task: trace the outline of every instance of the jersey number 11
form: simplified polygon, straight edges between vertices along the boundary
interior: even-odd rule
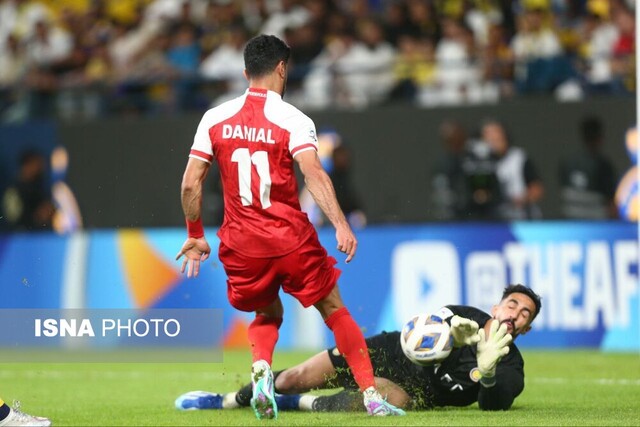
[[[263,209],[271,207],[270,197],[271,181],[268,154],[266,151],[257,151],[251,154],[248,148],[238,148],[232,153],[231,160],[238,164],[238,171],[239,193],[243,206],[248,206],[252,205],[253,197],[251,188],[252,174],[251,164],[255,166],[260,182],[259,190],[260,200]]]

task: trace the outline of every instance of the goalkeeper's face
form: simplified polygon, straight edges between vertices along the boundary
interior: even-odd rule
[[[514,339],[521,334],[526,334],[531,328],[531,324],[533,320],[536,307],[534,302],[531,298],[524,294],[515,292],[507,296],[497,305],[493,306],[491,314],[493,318],[497,320],[502,324],[507,324],[508,332],[512,335]]]

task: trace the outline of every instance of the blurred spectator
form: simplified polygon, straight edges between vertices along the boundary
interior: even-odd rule
[[[487,83],[492,84],[501,98],[507,98],[513,96],[513,65],[511,59],[511,52],[507,40],[505,28],[501,25],[491,25],[488,31],[487,42],[484,48],[481,49],[480,56],[482,71],[482,79]]]
[[[352,183],[351,176],[352,165],[351,160],[351,151],[343,143],[334,148],[332,155],[332,169],[329,174],[329,176],[333,184],[339,204],[352,227],[359,228],[366,226],[367,221],[360,198]]]
[[[241,8],[242,19],[247,29],[252,32],[258,32],[261,26],[274,10],[274,2],[267,0],[256,0],[254,1],[246,1],[242,2],[242,10]]]
[[[542,215],[537,203],[542,199],[544,192],[543,185],[533,162],[522,148],[511,146],[507,132],[503,124],[495,120],[487,120],[482,124],[481,133],[482,141],[488,145],[491,152],[497,158],[496,169],[496,175],[500,186],[501,200],[496,212],[496,219],[511,221],[529,219],[540,219]]]
[[[465,219],[468,193],[467,188],[467,182],[463,167],[463,163],[466,155],[467,141],[467,134],[464,128],[460,123],[453,121],[445,121],[440,126],[439,133],[444,152],[433,164],[431,182],[431,201],[434,219],[451,221]]]
[[[614,57],[612,65],[613,71],[615,76],[630,93],[634,92],[636,88],[635,78],[636,56],[635,33],[636,27],[635,18],[632,12],[626,8],[621,7],[616,15],[615,21],[619,34],[613,48],[613,53]]]
[[[65,181],[69,161],[67,152],[64,147],[58,146],[53,151],[51,155],[52,193],[52,200],[55,210],[52,220],[53,229],[60,234],[67,234],[81,229],[83,224],[79,207],[77,202],[75,196]]]
[[[605,140],[603,123],[596,116],[584,118],[579,126],[583,145],[580,149],[561,160],[559,172],[562,189],[561,197],[563,217],[573,219],[592,219],[590,220],[613,218],[617,216],[614,200],[617,178],[615,170],[610,160],[600,150]]]
[[[567,69],[567,63],[562,56],[563,51],[559,40],[553,29],[545,25],[545,15],[548,11],[535,2],[532,7],[527,8],[519,21],[517,32],[512,40],[511,45],[515,62],[515,76],[516,84],[520,92],[548,92],[570,77],[570,73]]]
[[[222,85],[223,89],[216,91],[224,93],[221,97],[213,100],[212,105],[217,105],[225,100],[231,99],[242,94],[248,86],[248,81],[243,77],[244,65],[244,59],[243,52],[245,43],[248,41],[248,35],[245,29],[239,26],[232,28],[227,40],[218,47],[205,58],[200,66],[199,71],[201,77],[207,81]]]
[[[137,51],[118,74],[119,78],[118,97],[114,102],[114,108],[121,112],[138,114],[147,111],[170,111],[175,99],[169,83],[179,76],[179,71],[168,61],[167,52],[171,44],[171,37],[165,33],[160,33],[155,36],[146,49]]]
[[[89,59],[80,78],[82,87],[82,111],[86,117],[95,118],[109,111],[110,107],[110,102],[111,86],[116,83],[116,78],[113,68],[111,57],[106,42],[97,42],[91,49],[92,54]]]
[[[356,41],[355,36],[347,24],[346,18],[335,14],[332,18],[331,39],[320,53],[311,63],[311,68],[302,83],[301,91],[302,95],[297,104],[303,104],[310,108],[327,108],[333,103],[345,98],[344,96],[339,97],[338,89],[335,84],[335,79],[337,72],[338,61],[348,53]]]
[[[32,36],[28,39],[26,48],[28,53],[28,58],[32,66],[43,69],[53,66],[67,58],[72,51],[73,45],[73,40],[70,34],[65,30],[60,27],[53,25],[48,20],[41,20],[35,23],[35,30]]]
[[[7,110],[18,101],[20,93],[19,88],[27,69],[27,60],[25,52],[17,37],[13,35],[9,35],[4,46],[0,51],[0,81],[0,117],[4,116],[6,110]]]
[[[12,0],[4,0],[0,2],[0,33],[4,33],[5,38],[8,34],[13,34],[22,39],[27,39],[31,37],[37,22],[44,21],[49,21],[53,16],[52,12],[42,3],[38,1]],[[3,36],[0,40],[4,40]]]
[[[172,85],[175,98],[174,108],[178,110],[187,110],[192,108],[197,102],[197,77],[200,60],[200,47],[196,38],[196,27],[188,23],[183,23],[176,27],[173,32],[169,47],[166,52],[166,56],[169,66],[173,68],[176,72],[175,80]]]
[[[437,44],[435,56],[436,62],[438,92],[435,99],[422,101],[422,105],[453,105],[468,102],[479,102],[482,97],[480,83],[480,74],[474,60],[475,53],[473,36],[469,29],[456,19],[446,17],[442,22],[442,37]]]
[[[416,39],[418,33],[411,27],[409,23],[407,6],[405,2],[388,2],[386,5],[386,9],[383,15],[384,23],[384,30],[388,41],[394,46],[398,47],[402,36],[411,36]]]
[[[461,211],[464,219],[471,220],[492,220],[501,219],[498,211],[503,199],[501,186],[497,176],[498,156],[492,152],[489,145],[485,142],[476,138],[471,138],[468,142],[462,161],[462,168],[465,182],[461,194],[460,202],[462,207]]]
[[[150,47],[157,36],[163,32],[165,23],[158,21],[152,21],[136,26],[130,26],[118,21],[113,23],[113,33],[109,40],[109,53],[116,71],[120,75],[126,75],[129,67],[135,67],[135,60],[142,55],[144,50]],[[143,19],[139,15],[140,11],[138,11],[137,20]]]
[[[0,0],[0,63],[9,71],[2,75],[0,103],[6,121],[32,117],[95,117],[100,114],[132,112],[149,113],[202,110],[209,104],[202,99],[213,90],[212,98],[229,88],[228,98],[237,92],[237,80],[215,84],[194,78],[194,71],[212,67],[202,62],[224,45],[227,50],[237,28],[246,28],[248,38],[261,31],[285,37],[292,49],[289,96],[294,103],[314,108],[360,108],[385,102],[389,98],[425,105],[487,103],[529,92],[555,93],[560,100],[575,99],[595,93],[633,94],[635,87],[635,20],[632,0],[346,0]],[[132,79],[130,72],[145,68],[149,51],[157,51],[158,37],[171,39],[164,53],[175,73],[143,79]],[[24,79],[12,80],[24,57]],[[437,68],[429,64],[434,54]]]
[[[440,38],[440,31],[439,20],[435,10],[433,2],[422,0],[407,0],[408,15],[409,19],[409,24],[408,28],[410,33],[436,40]]]
[[[417,94],[426,91],[432,91],[436,81],[436,74],[435,51],[433,43],[431,40],[424,38],[419,39],[409,34],[398,36],[398,53],[395,61],[394,70],[395,85],[389,96],[390,101],[412,101],[416,100]]]
[[[301,86],[302,82],[308,73],[310,69],[312,61],[321,53],[323,46],[322,35],[316,25],[311,22],[286,31],[286,41],[289,45],[291,49],[291,57],[288,65],[290,69],[288,76],[287,89],[297,89]]]
[[[472,30],[474,37],[476,46],[482,48],[488,45],[491,37],[490,32],[492,28],[502,25],[503,17],[499,8],[497,2],[489,0],[477,0],[472,3],[468,10],[464,15],[464,19],[467,26]]]
[[[369,20],[375,16],[371,3],[376,0],[348,0],[339,2],[340,7],[342,12],[352,17],[352,18],[356,24],[360,24],[363,21]]]
[[[46,18],[36,22],[33,34],[26,41],[26,47],[27,63],[29,67],[25,82],[28,90],[28,113],[30,117],[43,118],[53,116],[55,112],[55,104],[56,90],[59,89],[58,73],[65,69],[65,61],[69,61],[74,47],[73,40],[70,34],[61,28],[50,23]]]
[[[587,84],[587,90],[592,93],[607,93],[615,90],[615,83],[611,65],[614,47],[619,35],[617,28],[612,24],[609,18],[609,2],[605,0],[588,0],[587,7],[588,14],[584,18],[582,29],[582,43],[580,47],[580,53],[586,63],[585,75]]]
[[[47,188],[46,177],[46,163],[45,158],[40,152],[33,150],[25,150],[20,157],[20,167],[18,175],[12,185],[7,188],[2,198],[2,204],[3,216],[13,231],[31,231],[51,229],[54,210],[50,193]]]
[[[306,0],[304,4],[309,13],[309,19],[304,25],[311,25],[320,33],[321,37],[328,33],[331,16],[337,13],[341,13],[336,5],[335,0]]]
[[[299,27],[308,22],[311,17],[309,10],[305,7],[301,5],[299,1],[293,0],[280,0],[280,9],[269,16],[261,28],[260,33],[274,35],[282,39],[285,39],[285,30]]]
[[[382,102],[393,86],[393,65],[395,57],[395,48],[385,40],[382,26],[376,20],[365,20],[357,27],[358,40],[350,46],[336,62],[334,66],[337,74],[338,96],[343,96],[346,105],[357,108],[361,108]]]
[[[205,16],[201,25],[201,32],[200,43],[204,54],[207,55],[229,40],[232,32],[237,28],[245,26],[242,16],[238,7],[234,2],[226,0],[209,1],[205,12]]]

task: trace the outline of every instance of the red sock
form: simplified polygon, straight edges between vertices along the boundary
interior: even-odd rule
[[[333,331],[338,349],[345,359],[350,368],[355,380],[361,391],[375,385],[373,370],[366,343],[363,334],[351,316],[346,307],[341,307],[327,318],[325,322],[329,328]]]
[[[253,361],[264,360],[270,365],[272,364],[272,358],[275,346],[278,340],[279,334],[278,330],[283,321],[282,317],[276,318],[262,315],[258,315],[249,326],[248,331],[248,336],[252,351]]]

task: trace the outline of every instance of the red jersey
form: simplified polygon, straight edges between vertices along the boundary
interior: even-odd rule
[[[303,151],[317,150],[317,140],[315,126],[312,120],[293,106],[283,101],[280,95],[272,91],[250,88],[241,96],[207,111],[198,126],[190,156],[210,163],[215,158],[219,166],[223,186],[225,210],[223,223],[218,232],[219,239],[228,247],[250,257],[274,257],[287,254],[298,248],[314,230],[307,216],[300,208],[297,183],[294,170],[294,156]]]

